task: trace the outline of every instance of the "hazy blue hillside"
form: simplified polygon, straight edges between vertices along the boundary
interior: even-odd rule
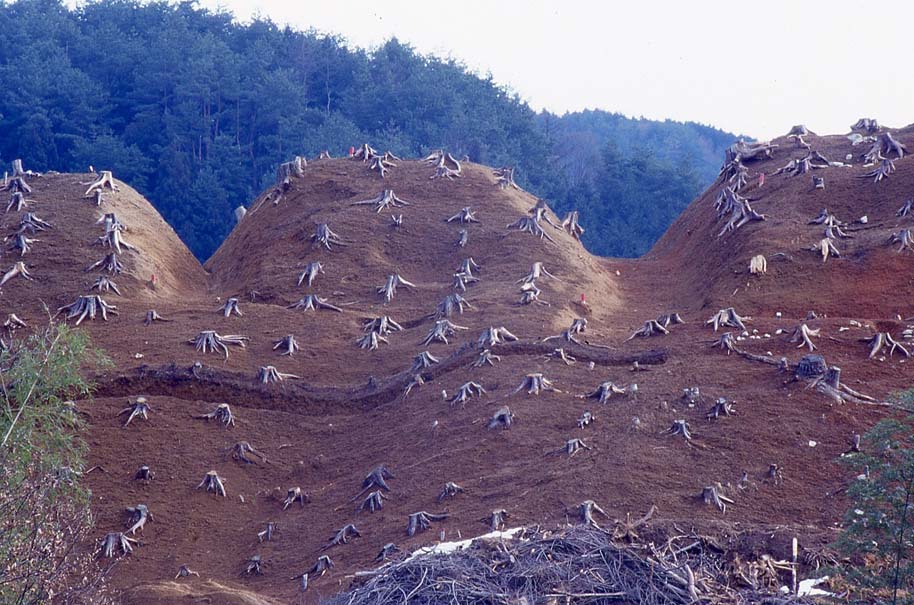
[[[701,125],[629,119],[600,111],[565,115],[536,114],[510,91],[452,61],[422,56],[394,39],[372,52],[349,49],[343,40],[280,27],[266,20],[240,25],[228,14],[202,10],[190,2],[175,4],[104,0],[69,10],[58,0],[21,0],[14,3],[0,2],[0,17],[9,27],[0,28],[0,75],[7,90],[0,98],[0,163],[20,156],[30,169],[85,170],[88,165],[111,170],[145,194],[202,260],[212,253],[232,227],[232,209],[248,202],[274,178],[276,164],[298,153],[312,157],[326,148],[336,156],[363,142],[401,155],[416,156],[440,146],[488,165],[516,165],[520,182],[561,211],[579,207],[586,228],[585,243],[594,253],[631,256],[644,252],[681,210],[715,174],[730,135]]]

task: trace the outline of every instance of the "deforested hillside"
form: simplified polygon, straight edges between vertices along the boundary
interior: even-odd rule
[[[71,242],[81,242],[78,257],[95,257],[96,215],[114,212],[130,227],[122,236],[140,250],[114,277],[122,291],[117,315],[81,322],[116,365],[97,377],[97,398],[76,403],[89,419],[90,463],[105,469],[88,475],[99,534],[126,531],[125,509],[143,503],[153,515],[130,554],[120,554],[111,581],[129,604],[166,603],[185,598],[239,603],[318,602],[367,579],[359,573],[423,547],[499,529],[538,526],[546,532],[582,522],[581,511],[600,507],[596,523],[638,543],[624,525],[652,511],[649,522],[635,529],[661,543],[672,532],[702,535],[736,578],[752,576],[768,558],[787,559],[792,536],[813,562],[849,506],[844,491],[852,478],[839,460],[860,433],[893,411],[886,403],[910,383],[911,303],[910,208],[904,191],[914,177],[914,165],[897,144],[914,146],[914,129],[861,133],[872,140],[853,146],[847,137],[805,136],[735,147],[719,180],[693,203],[646,258],[624,260],[591,256],[577,238],[590,225],[511,184],[511,170],[462,161],[446,153],[404,160],[364,146],[354,158],[291,160],[255,200],[203,271],[127,186],[104,194],[99,208],[83,197],[82,175],[32,177],[34,209],[55,226],[27,265],[36,282],[14,276],[0,291],[0,308],[39,322],[41,299],[63,304],[92,285],[81,259],[59,270],[42,260],[72,257]],[[158,289],[138,295],[149,271],[159,276]],[[169,321],[143,322],[150,307]]]

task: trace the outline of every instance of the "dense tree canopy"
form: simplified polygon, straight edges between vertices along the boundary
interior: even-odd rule
[[[417,156],[439,146],[489,165],[517,165],[518,180],[529,190],[548,199],[558,211],[579,207],[586,228],[585,245],[598,254],[633,255],[643,253],[714,173],[731,135],[701,125],[637,120],[596,110],[563,116],[536,112],[489,77],[476,76],[454,61],[423,56],[394,39],[372,52],[348,48],[342,39],[284,28],[264,19],[240,25],[228,13],[203,10],[191,2],[178,3],[101,0],[69,11],[60,0],[0,1],[0,76],[7,92],[0,96],[0,162],[22,157],[29,169],[85,170],[88,165],[110,170],[147,196],[199,258],[208,258],[232,227],[232,208],[249,202],[272,178],[277,164],[298,153],[311,157],[326,148],[336,155],[364,141],[402,156]]]

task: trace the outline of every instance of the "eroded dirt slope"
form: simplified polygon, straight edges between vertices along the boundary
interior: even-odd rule
[[[813,192],[808,175],[789,178],[770,174],[798,153],[785,139],[770,161],[747,163],[754,184],[760,170],[769,174],[764,186],[743,191],[767,217],[720,238],[714,206],[718,183],[692,205],[644,260],[601,259],[590,256],[571,235],[542,222],[552,241],[505,229],[537,204],[527,193],[499,188],[489,168],[469,164],[455,181],[430,180],[431,166],[404,160],[383,180],[360,162],[346,159],[312,162],[277,204],[262,196],[203,270],[184,256],[158,271],[176,290],[139,294],[141,282],[124,292],[120,316],[83,324],[116,361],[117,369],[99,377],[99,397],[81,404],[91,418],[91,461],[106,470],[90,474],[100,532],[124,529],[124,507],[145,503],[154,513],[137,549],[120,563],[114,581],[130,603],[163,603],[189,597],[225,602],[290,601],[298,597],[297,579],[324,553],[336,564],[324,577],[312,578],[306,598],[314,602],[347,586],[354,571],[370,567],[380,548],[391,541],[405,552],[440,539],[481,534],[492,510],[507,509],[509,524],[559,524],[573,520],[578,503],[591,498],[617,519],[658,506],[658,520],[707,529],[771,533],[784,527],[810,549],[828,540],[847,505],[841,494],[850,477],[837,460],[853,437],[888,412],[885,407],[835,403],[775,368],[709,346],[716,335],[704,322],[724,305],[752,318],[737,345],[748,352],[797,362],[806,352],[786,337],[814,309],[818,352],[842,368],[846,383],[881,400],[911,383],[910,363],[902,356],[868,358],[863,338],[888,329],[901,340],[902,317],[910,317],[914,253],[898,253],[884,241],[914,217],[894,217],[914,179],[914,164],[904,157],[889,180],[876,184],[857,178],[863,167],[821,169],[828,188]],[[36,282],[4,287],[2,312],[32,313],[42,287],[62,301],[85,290],[82,260],[58,275],[35,254]],[[481,267],[463,295],[474,307],[449,318],[462,329],[446,343],[420,344],[434,324],[436,305],[454,291],[454,272],[470,256]],[[821,227],[806,225],[824,206],[847,222],[868,213],[869,223],[838,244],[843,256],[825,263],[806,248],[820,239]],[[358,513],[364,476],[382,463],[394,472],[382,511]],[[229,356],[198,353],[186,340],[205,329],[249,337],[246,348],[230,347]],[[358,348],[363,320],[386,315],[403,325],[373,352]],[[73,222],[68,237],[92,243],[95,209],[78,200],[77,176],[60,176],[86,223]],[[351,205],[387,188],[406,201],[401,228],[390,227],[392,212]],[[475,368],[482,331],[503,325],[521,341],[489,347],[501,360]],[[678,311],[686,322],[664,336],[626,340],[645,320]],[[556,277],[536,279],[544,304],[520,305],[519,282],[539,260]],[[698,492],[719,481],[735,501],[725,514],[701,503]],[[806,139],[828,157],[865,152],[838,136]],[[407,515],[421,510],[449,515],[427,532],[406,536]],[[607,380],[639,388],[604,404],[582,397]],[[152,402],[151,418],[124,426],[119,412],[139,394]],[[581,345],[542,338],[562,332],[577,316],[589,320]],[[395,272],[416,285],[387,302],[375,290]],[[530,373],[542,373],[559,391],[535,395],[515,390]],[[308,239],[323,221],[349,245],[326,250]],[[227,451],[237,441],[249,441],[267,460],[241,465]],[[342,309],[303,312],[285,307],[313,293]],[[264,386],[257,381],[258,369],[269,364],[302,378]],[[211,468],[225,479],[226,498],[194,489]],[[237,418],[233,428],[196,418],[227,402]],[[784,252],[764,276],[748,276],[749,257]],[[362,535],[347,544],[322,550],[337,529],[354,522]],[[511,430],[486,430],[491,415],[506,404],[516,416]],[[718,396],[734,401],[736,414],[709,421],[707,413]],[[462,403],[448,402],[467,381],[477,381],[487,392]],[[302,349],[292,357],[280,356],[272,344],[286,334],[294,334]],[[325,267],[311,287],[296,285],[299,272],[312,260]],[[689,422],[694,443],[662,433],[678,418]],[[300,485],[310,501],[281,510],[287,489]],[[462,226],[445,220],[470,205],[481,222]],[[257,554],[265,561],[263,576],[242,576],[246,560]],[[243,316],[224,317],[218,308],[230,296],[238,297]],[[172,322],[143,326],[144,310],[154,305]],[[413,371],[413,357],[426,349],[441,363]],[[457,498],[436,502],[447,480],[466,488]],[[571,457],[556,452],[573,437],[590,447]],[[270,521],[278,524],[274,541],[260,543],[256,536]],[[156,472],[148,485],[131,479],[143,463]],[[682,398],[683,388],[699,386],[701,400],[691,405]],[[548,355],[561,345],[577,361],[567,364]],[[181,564],[202,574],[171,583]],[[47,242],[49,253],[66,257],[62,239]],[[144,219],[138,218],[134,241],[143,250]],[[586,410],[597,419],[582,429],[576,423]],[[469,229],[466,248],[455,246],[460,228]],[[425,381],[405,396],[405,387],[418,373]],[[769,465],[779,465],[783,479],[768,478]],[[895,136],[913,146],[912,130]]]

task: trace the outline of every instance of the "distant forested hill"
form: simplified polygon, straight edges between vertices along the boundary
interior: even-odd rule
[[[713,178],[731,135],[702,125],[630,119],[598,110],[559,116],[534,112],[512,92],[452,61],[422,56],[394,39],[372,52],[348,49],[342,39],[280,27],[266,20],[240,25],[228,13],[203,10],[191,2],[175,3],[102,0],[69,11],[60,0],[21,0],[14,3],[0,2],[0,55],[0,163],[23,157],[27,168],[60,170],[111,169],[147,196],[201,260],[210,255],[232,227],[232,208],[247,203],[274,178],[276,164],[298,153],[312,157],[325,148],[337,156],[363,141],[402,156],[417,156],[440,146],[488,165],[517,165],[518,179],[529,190],[547,199],[557,211],[581,209],[587,247],[602,255],[636,255],[645,252],[685,205]]]

